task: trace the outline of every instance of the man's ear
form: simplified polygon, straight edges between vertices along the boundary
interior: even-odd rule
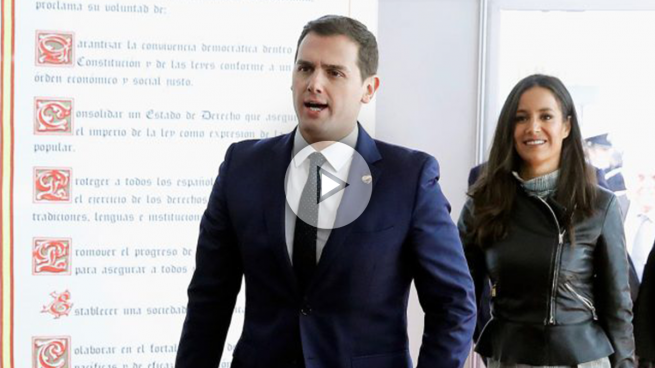
[[[380,80],[377,74],[369,77],[364,81],[364,85],[365,91],[360,102],[364,103],[368,103],[372,100],[375,93],[378,89],[380,85]]]

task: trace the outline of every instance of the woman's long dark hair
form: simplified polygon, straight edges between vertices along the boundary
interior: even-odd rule
[[[474,222],[472,232],[479,245],[484,246],[507,235],[509,218],[516,196],[518,184],[511,171],[519,171],[522,161],[516,150],[514,139],[514,133],[516,122],[515,118],[520,99],[524,92],[534,87],[541,87],[550,90],[558,101],[565,120],[569,117],[570,125],[570,134],[563,140],[555,200],[567,209],[566,218],[572,219],[564,225],[570,229],[573,222],[589,216],[593,213],[593,204],[596,194],[596,177],[592,167],[586,161],[582,141],[582,137],[574,104],[568,91],[559,78],[538,74],[527,77],[518,82],[509,94],[501,111],[495,133],[489,159],[479,178],[469,192],[474,204]]]

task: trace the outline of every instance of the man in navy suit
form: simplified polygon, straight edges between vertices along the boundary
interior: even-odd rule
[[[636,348],[640,368],[651,368],[655,367],[655,243],[651,250],[646,264],[644,270],[638,298],[634,308],[635,313],[634,318],[634,329]]]
[[[631,160],[627,160],[626,181],[628,193],[628,213],[626,223],[626,240],[632,256],[636,264],[637,273],[640,277],[641,281],[638,298],[634,307],[634,331],[636,346],[636,352],[640,368],[655,368],[655,168],[642,159],[653,156],[653,151],[646,146],[642,146],[638,152],[632,151]]]
[[[380,83],[376,75],[378,58],[376,38],[361,23],[347,17],[326,16],[308,23],[300,36],[292,79],[293,102],[300,124],[291,134],[269,139],[246,141],[234,144],[227,151],[200,226],[195,272],[188,290],[189,302],[176,361],[176,368],[217,368],[243,277],[246,285],[245,319],[242,334],[233,353],[232,368],[275,367],[339,368],[344,367],[407,368],[412,366],[407,338],[407,307],[410,285],[414,281],[425,316],[425,326],[417,367],[461,367],[468,355],[475,318],[473,286],[456,228],[449,215],[450,207],[440,189],[438,161],[427,154],[373,140],[357,122],[361,104],[370,102]],[[315,228],[296,215],[305,199],[321,193],[321,171],[349,167],[348,185],[341,193],[339,214],[361,198],[355,188],[372,188],[368,204],[360,215],[342,227]],[[287,167],[291,178],[296,173],[307,180],[297,210],[284,199]],[[352,146],[357,154],[331,155],[328,150],[339,143]],[[365,165],[356,164],[356,156],[360,155]]]

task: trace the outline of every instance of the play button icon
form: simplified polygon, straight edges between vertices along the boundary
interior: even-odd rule
[[[346,188],[350,184],[340,179],[335,175],[326,170],[321,167],[317,168],[317,169],[321,178],[321,195],[319,200],[319,204],[333,195]]]
[[[366,208],[371,197],[374,180],[368,165],[362,156],[353,148],[343,143],[337,142],[319,142],[304,148],[294,155],[287,169],[285,180],[285,192],[288,205],[295,215],[309,225],[323,229],[335,229],[349,224],[359,217]],[[301,197],[306,187],[311,189],[316,197],[316,203],[312,205],[307,202],[308,197],[306,193],[301,206]],[[312,161],[309,156],[315,157],[315,153],[320,153],[323,159],[311,169]],[[316,179],[309,180],[311,175],[316,175]]]

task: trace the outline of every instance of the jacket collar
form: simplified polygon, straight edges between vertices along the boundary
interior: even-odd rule
[[[291,162],[296,129],[281,137],[271,148],[271,163],[268,167],[265,178],[270,184],[270,196],[265,206],[265,220],[271,243],[274,249],[275,255],[280,263],[286,278],[296,293],[300,294],[299,288],[288,253],[285,235],[285,209],[287,205],[284,187],[287,168]],[[357,143],[355,149],[363,158],[367,165],[351,165],[348,181],[355,180],[361,180],[363,170],[371,170],[373,190],[383,172],[379,164],[382,158],[375,142],[358,122],[357,128],[358,132]],[[352,223],[345,226],[334,229],[331,232],[320,259],[313,279],[307,291],[308,295],[314,292],[319,288],[321,280],[325,278],[325,273],[338,259],[344,247],[344,241],[352,229]],[[346,190],[341,203],[348,203],[351,192]]]

